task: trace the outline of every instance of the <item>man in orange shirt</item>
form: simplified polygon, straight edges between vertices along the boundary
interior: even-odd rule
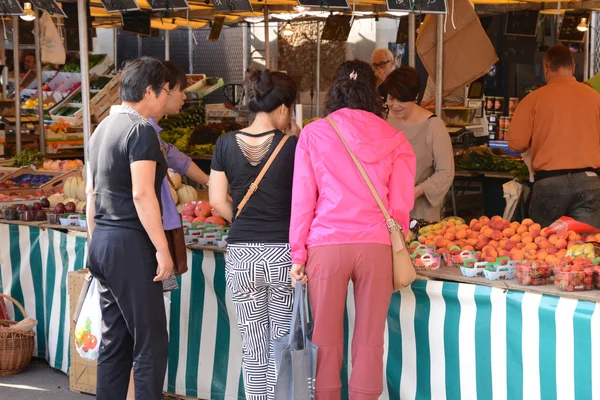
[[[543,226],[547,226],[562,216],[567,216],[600,228],[600,121],[600,94],[587,85],[577,82],[573,76],[575,65],[573,57],[568,47],[559,44],[552,47],[546,52],[543,59],[544,73],[547,84],[524,98],[515,111],[509,132],[509,150],[522,153],[531,148],[532,166],[535,178],[530,208],[530,217]]]

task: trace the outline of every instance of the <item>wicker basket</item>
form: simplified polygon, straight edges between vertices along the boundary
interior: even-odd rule
[[[32,358],[34,346],[34,335],[33,331],[25,332],[10,328],[17,322],[8,320],[0,320],[0,376],[5,376],[18,374],[28,366]],[[0,293],[0,297],[6,298],[16,305],[26,319],[27,317],[26,312],[20,303],[8,295]]]

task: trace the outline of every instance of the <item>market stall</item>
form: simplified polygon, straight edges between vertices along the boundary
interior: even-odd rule
[[[385,370],[383,399],[444,398],[498,398],[502,399],[563,398],[593,398],[600,389],[592,377],[600,373],[597,360],[600,350],[593,339],[600,333],[600,313],[596,310],[600,292],[567,293],[554,291],[550,285],[544,292],[502,281],[493,283],[459,277],[455,268],[446,267],[437,271],[421,272],[422,276],[445,280],[418,280],[410,287],[393,296],[389,311],[385,339]],[[215,399],[224,398],[243,398],[240,364],[241,345],[235,322],[235,314],[225,285],[224,254],[218,251],[188,250],[190,271],[178,279],[181,289],[170,294],[170,331],[169,364],[164,391],[186,396]],[[36,330],[36,355],[48,359],[52,367],[67,372],[69,356],[67,273],[83,267],[86,249],[84,238],[50,229],[1,223],[0,235],[10,240],[0,242],[1,288],[24,304],[26,312],[41,321]],[[352,293],[350,289],[346,312],[346,341],[352,340],[354,316]],[[347,393],[347,377],[351,370],[351,353],[347,350],[344,365],[344,393]]]

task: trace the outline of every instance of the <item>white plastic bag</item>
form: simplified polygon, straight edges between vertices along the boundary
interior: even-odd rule
[[[50,16],[47,12],[44,12],[39,22],[40,24],[40,38],[41,58],[43,63],[60,64],[65,64],[66,60],[66,53],[64,45],[59,33]]]
[[[96,279],[92,279],[75,328],[75,346],[78,353],[82,358],[89,360],[97,360],[99,353],[99,349],[101,338],[101,327],[102,321],[100,303],[100,298]]]

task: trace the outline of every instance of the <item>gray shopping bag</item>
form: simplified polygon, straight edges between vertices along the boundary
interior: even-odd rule
[[[296,288],[290,331],[289,335],[274,340],[274,347],[276,367],[278,371],[275,392],[275,400],[305,400],[314,399],[318,347],[309,341],[312,334],[312,324],[307,322],[308,317],[305,306],[303,285],[298,281]]]

